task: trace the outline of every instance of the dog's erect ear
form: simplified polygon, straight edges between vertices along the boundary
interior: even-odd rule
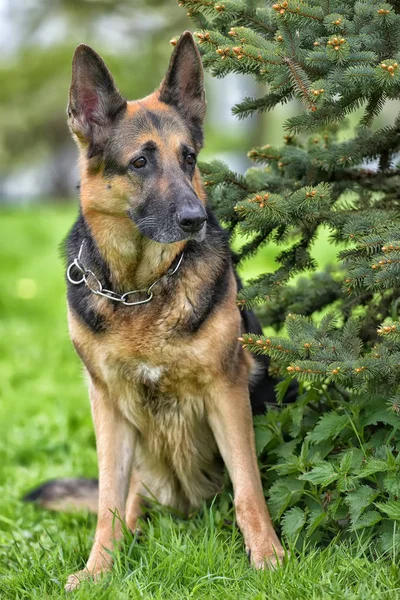
[[[121,95],[116,87],[112,76],[101,57],[91,48],[84,44],[80,44],[74,54],[72,66],[72,79],[69,94],[68,119],[70,128],[80,141],[89,145],[89,158],[102,152],[113,122],[126,106],[126,101]]]
[[[174,49],[166,75],[161,84],[159,92],[161,101],[176,107],[193,128],[193,133],[196,133],[196,129],[200,129],[205,115],[206,108],[203,71],[200,54],[198,50],[192,34],[187,30],[180,37]]]

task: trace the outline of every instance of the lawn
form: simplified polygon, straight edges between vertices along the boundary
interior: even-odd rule
[[[88,401],[80,365],[68,340],[62,264],[58,254],[58,244],[65,235],[74,217],[72,207],[42,207],[33,209],[5,212],[1,213],[0,246],[1,263],[0,280],[0,369],[2,385],[0,395],[0,595],[2,599],[42,599],[64,597],[63,585],[68,574],[81,568],[89,550],[95,527],[95,516],[58,514],[39,510],[20,501],[22,495],[42,481],[59,476],[96,476],[95,444]],[[114,571],[98,586],[86,584],[73,595],[77,598],[118,599],[128,598],[183,599],[322,600],[326,598],[371,600],[400,598],[400,571],[397,564],[377,555],[367,542],[350,547],[338,542],[322,550],[307,548],[299,553],[294,551],[287,565],[274,572],[255,572],[249,568],[241,538],[233,522],[232,511],[223,508],[227,505],[227,495],[200,510],[189,522],[170,516],[166,511],[154,510],[151,520],[142,524],[143,533],[139,539],[127,534],[123,550],[117,554]],[[246,274],[254,275],[259,267],[273,264],[273,252],[265,251],[262,256],[246,268]],[[326,240],[320,239],[316,251],[323,261],[327,259]]]

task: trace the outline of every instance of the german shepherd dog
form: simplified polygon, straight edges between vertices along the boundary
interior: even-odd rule
[[[255,358],[242,348],[238,339],[244,331],[262,332],[252,312],[239,310],[236,299],[239,283],[233,268],[228,238],[208,206],[196,160],[203,142],[202,125],[206,110],[201,59],[191,33],[185,32],[177,42],[166,74],[158,90],[139,101],[126,101],[117,89],[111,75],[100,56],[86,45],[80,45],[74,53],[67,121],[79,148],[81,211],[66,241],[69,328],[72,342],[85,367],[96,437],[99,472],[98,488],[81,480],[51,481],[26,497],[51,508],[60,507],[63,499],[94,508],[98,493],[98,520],[93,546],[85,569],[69,576],[65,589],[74,590],[83,578],[97,578],[111,567],[110,551],[122,537],[124,525],[134,531],[145,496],[186,513],[221,490],[225,462],[233,485],[236,515],[252,565],[257,568],[274,566],[285,554],[272,525],[264,497],[256,457],[250,397],[255,411],[264,410],[266,399],[273,400],[274,382],[268,374],[265,358]]]

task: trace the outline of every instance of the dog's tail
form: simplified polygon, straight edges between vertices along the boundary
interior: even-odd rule
[[[98,479],[74,478],[63,478],[51,480],[41,485],[28,493],[23,497],[23,501],[28,502],[33,502],[39,506],[50,510],[70,512],[83,511],[88,511],[92,513],[97,513],[98,507]]]

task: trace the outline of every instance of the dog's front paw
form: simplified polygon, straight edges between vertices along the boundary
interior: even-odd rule
[[[99,570],[94,572],[89,571],[87,568],[78,572],[71,574],[68,578],[64,588],[66,592],[71,592],[78,588],[82,581],[89,580],[95,583],[99,580],[103,572],[103,571]]]
[[[279,542],[273,541],[275,542],[268,542],[264,544],[257,544],[254,546],[246,549],[251,566],[256,569],[269,569],[273,570],[282,565],[285,558],[288,554]]]
[[[64,588],[66,592],[71,592],[79,587],[80,584],[83,579],[87,579],[88,575],[85,575],[84,571],[79,571],[79,572],[72,574],[68,576],[67,581]]]

